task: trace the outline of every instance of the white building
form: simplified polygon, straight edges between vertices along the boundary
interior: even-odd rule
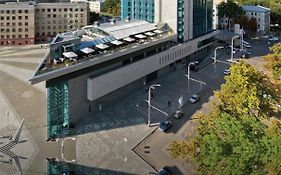
[[[262,6],[257,5],[259,6],[242,6],[244,13],[249,19],[254,19],[256,21],[257,25],[257,31],[259,34],[263,34],[269,31],[270,27],[270,9]]]
[[[91,12],[99,13],[101,12],[102,4],[104,1],[105,0],[69,0],[72,2],[88,2],[89,6],[90,13]]]
[[[216,30],[219,28],[219,22],[218,9],[218,5],[222,2],[226,2],[226,0],[214,0],[213,3],[213,29]]]

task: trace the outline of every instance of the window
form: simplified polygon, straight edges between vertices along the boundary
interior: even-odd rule
[[[4,35],[1,35],[1,39],[5,38],[4,37]]]
[[[15,35],[12,35],[12,38],[15,38]]]
[[[64,11],[67,12],[67,8],[64,8]]]
[[[8,16],[7,15],[6,20],[10,20],[10,16]]]
[[[28,13],[28,10],[25,10],[24,13]]]
[[[53,14],[53,17],[56,18],[56,14]]]
[[[25,32],[28,32],[28,28],[25,28]]]
[[[25,38],[28,38],[28,35],[25,35]]]
[[[56,9],[53,9],[53,12],[56,12]]]
[[[25,22],[25,26],[28,26],[28,22]]]
[[[21,26],[22,26],[22,22],[19,22],[18,25]]]
[[[50,12],[51,10],[52,9],[47,9],[47,12]]]
[[[28,41],[25,41],[25,44],[28,44]]]
[[[12,16],[12,20],[15,20],[17,18],[14,16]]]
[[[12,10],[12,14],[15,14],[15,10]]]
[[[22,10],[18,10],[18,13],[22,13]]]
[[[22,35],[18,35],[19,38],[22,38]]]
[[[21,20],[22,18],[22,16],[18,16],[18,19]]]
[[[25,16],[25,19],[28,20],[28,16]]]
[[[1,20],[4,20],[4,18],[5,17],[1,16]]]
[[[13,26],[15,26],[17,24],[13,22],[12,25]]]
[[[8,23],[6,23],[7,26],[11,26],[10,25],[9,21]]]
[[[11,12],[8,10],[5,12],[8,14]]]
[[[22,32],[22,28],[19,28],[18,31],[21,32]]]
[[[42,12],[45,12],[45,9],[42,9]]]
[[[12,28],[12,32],[16,32],[16,29],[14,28]]]

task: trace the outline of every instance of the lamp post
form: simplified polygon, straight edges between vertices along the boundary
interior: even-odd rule
[[[150,115],[151,101],[151,89],[155,89],[155,87],[159,87],[162,85],[158,84],[154,84],[150,86],[148,92],[148,121],[147,125],[150,126]]]
[[[214,55],[214,63],[218,62],[216,61],[217,53],[218,48],[219,49],[223,49],[225,47],[221,46],[219,46],[215,48]]]
[[[233,51],[234,39],[239,38],[239,35],[237,35],[232,38],[231,49],[231,60],[229,61],[233,62]]]
[[[195,65],[195,63],[194,62],[190,62],[188,65],[188,69],[187,67],[188,71],[188,75],[187,73],[188,81],[190,78],[190,67],[191,65]]]
[[[74,141],[77,139],[73,137],[67,137],[69,138],[65,138],[62,140],[61,147],[61,156],[63,160],[64,161],[69,163],[77,161],[74,159],[70,160],[66,160],[64,157],[64,141],[69,140],[73,140]]]

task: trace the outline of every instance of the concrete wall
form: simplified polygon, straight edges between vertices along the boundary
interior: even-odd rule
[[[190,41],[180,45],[170,48],[167,50],[160,53],[139,61],[128,65],[99,76],[93,78],[89,77],[87,81],[87,96],[88,100],[92,101],[97,99],[134,81],[166,66],[172,63],[197,51],[198,49],[198,42],[206,38],[205,36],[198,39]],[[209,36],[212,34],[208,35]]]

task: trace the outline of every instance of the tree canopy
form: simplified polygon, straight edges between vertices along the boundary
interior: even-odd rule
[[[175,141],[170,144],[169,151],[174,157],[191,158],[197,163],[199,174],[218,174],[223,175],[234,174],[232,175],[271,174],[273,175],[281,173],[281,152],[280,148],[281,142],[281,121],[277,118],[270,118],[268,111],[270,111],[273,103],[279,98],[275,97],[275,91],[268,85],[264,76],[254,68],[244,62],[230,66],[231,75],[226,76],[226,83],[222,85],[221,90],[215,93],[216,98],[219,100],[218,104],[214,104],[211,112],[207,115],[198,115],[199,120],[199,124],[195,138],[187,141]]]
[[[238,4],[231,0],[226,1],[228,2],[221,2],[218,6],[218,16],[222,18],[223,17],[224,17],[228,19],[228,23],[227,28],[228,28],[232,27],[230,25],[230,20],[236,18],[241,15],[243,14],[243,10],[242,9]]]
[[[120,12],[121,8],[120,4],[120,0],[105,0],[105,1],[103,5],[102,12],[109,14],[113,16],[120,16]]]

